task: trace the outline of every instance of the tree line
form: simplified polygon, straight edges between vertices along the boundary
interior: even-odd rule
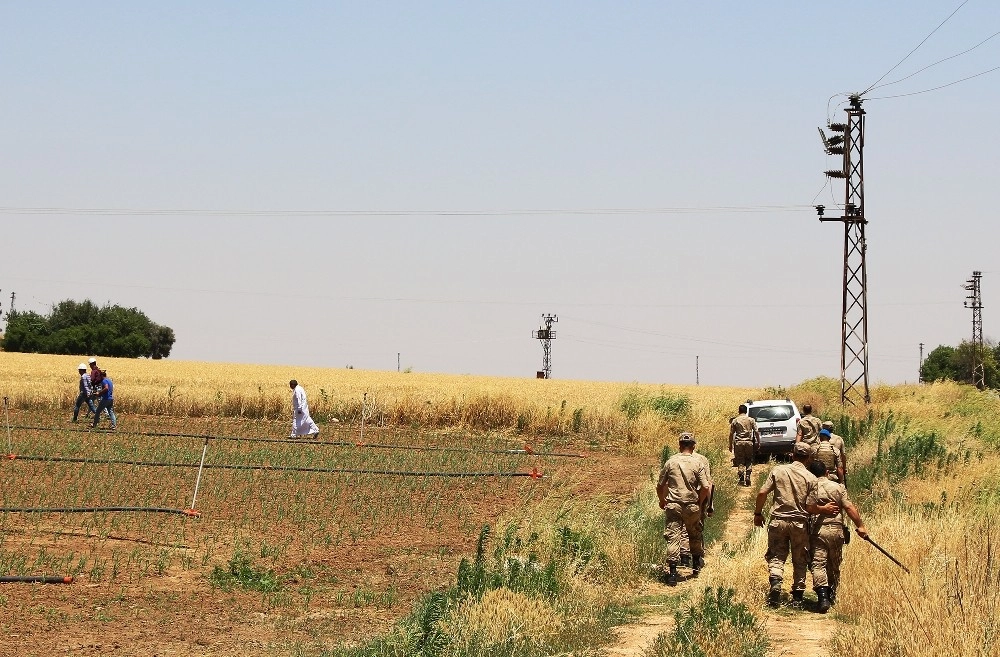
[[[972,341],[963,341],[956,347],[940,345],[929,353],[920,368],[921,380],[927,382],[942,380],[953,380],[961,383],[974,384],[973,375],[977,347]],[[982,357],[986,387],[993,389],[1000,389],[1000,346],[991,340],[984,342]]]
[[[50,313],[43,315],[34,312],[12,311],[6,317],[6,328],[1,344],[3,351],[57,354],[88,354],[99,356],[160,359],[168,357],[175,341],[174,331],[169,327],[153,323],[141,310],[113,305],[99,306],[89,300],[81,302],[65,300],[54,305]]]

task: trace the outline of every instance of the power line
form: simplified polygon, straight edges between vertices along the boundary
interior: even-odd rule
[[[903,63],[925,43],[935,33],[955,15],[969,0],[963,0],[963,2],[943,21],[922,40],[911,51],[864,91],[858,95],[862,96],[872,90],[880,82]]]
[[[288,217],[440,217],[593,215],[635,215],[706,214],[792,212],[802,212],[813,209],[811,205],[782,205],[704,206],[633,208],[524,209],[520,210],[352,210],[330,209],[308,210],[295,209],[257,210],[190,210],[168,209],[59,207],[20,207],[6,206],[0,207],[0,215],[75,215],[129,216]]]
[[[919,91],[901,94],[887,96],[866,98],[866,100],[877,100],[898,98],[922,94],[938,90],[958,84],[962,82],[976,78],[998,70],[1000,70],[1000,65],[988,70],[942,85]]]
[[[872,90],[879,89],[889,86],[894,85],[911,78],[918,74],[935,66],[968,53],[976,49],[999,35],[1000,31],[998,31],[978,43],[974,46],[964,51],[939,60],[920,69],[911,74],[892,82],[882,84],[872,88]]]

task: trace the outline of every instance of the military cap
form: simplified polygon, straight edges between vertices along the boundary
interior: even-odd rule
[[[798,442],[794,445],[793,452],[794,456],[810,456],[812,453],[812,447],[808,443],[802,442]]]

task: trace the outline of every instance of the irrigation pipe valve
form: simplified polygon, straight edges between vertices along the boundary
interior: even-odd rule
[[[530,445],[526,443],[524,446],[524,452],[529,455],[534,455],[535,453],[531,446]]]
[[[539,471],[537,467],[533,467],[529,475],[533,479],[541,479],[544,477],[543,472]]]
[[[192,509],[186,509],[182,510],[183,515],[190,517],[199,518],[202,516],[201,512],[195,509],[191,508]]]

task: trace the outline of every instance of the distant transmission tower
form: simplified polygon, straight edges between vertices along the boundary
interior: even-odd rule
[[[972,328],[972,342],[973,358],[972,381],[974,385],[981,390],[985,388],[984,347],[982,324],[982,316],[981,287],[980,280],[982,275],[981,271],[973,271],[972,278],[967,281],[964,289],[970,292],[965,301],[964,306],[973,310]]]
[[[829,138],[819,129],[827,154],[843,156],[843,168],[824,172],[830,178],[845,179],[845,195],[844,214],[840,217],[824,217],[824,206],[816,206],[820,221],[842,221],[845,227],[842,314],[841,369],[841,405],[870,403],[868,361],[867,283],[865,224],[863,157],[865,112],[861,107],[862,100],[858,94],[850,95],[850,105],[846,110],[848,123],[829,123],[828,129],[835,133]]]
[[[544,323],[544,328],[540,326],[538,330],[533,332],[533,338],[540,340],[543,348],[543,355],[542,370],[537,372],[537,378],[542,378],[547,379],[551,378],[552,363],[551,360],[551,341],[556,338],[556,331],[552,329],[552,325],[558,321],[558,316],[551,314],[545,314],[541,316]]]

